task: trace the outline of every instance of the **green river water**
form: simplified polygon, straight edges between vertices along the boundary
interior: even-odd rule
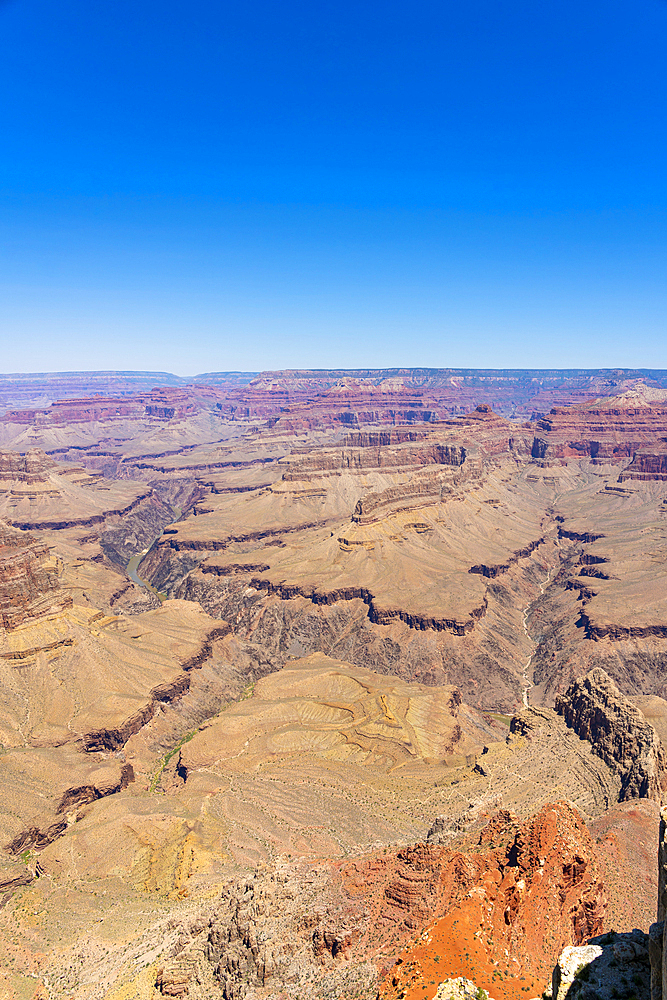
[[[161,602],[167,598],[167,594],[159,591],[149,583],[141,578],[138,574],[138,567],[140,562],[162,535],[162,534],[153,541],[149,547],[132,556],[126,566],[126,572],[129,578],[137,585],[155,594]],[[182,512],[181,508],[176,507],[174,510],[174,521],[178,520]]]

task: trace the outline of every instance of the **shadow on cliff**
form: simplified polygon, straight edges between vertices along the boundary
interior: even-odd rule
[[[633,932],[621,933],[613,931],[591,938],[586,945],[569,947],[564,949],[554,970],[552,981],[552,1000],[651,1000],[651,967],[649,953],[649,934],[636,928]]]

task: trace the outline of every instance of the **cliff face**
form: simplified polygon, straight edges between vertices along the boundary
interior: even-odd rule
[[[662,1000],[667,994],[667,931],[665,917],[665,882],[667,847],[665,840],[666,828],[666,812],[661,808],[659,825],[657,886],[658,892],[657,921],[651,924],[647,932],[636,927],[630,932],[620,933],[615,930],[593,938],[584,946],[567,946],[560,956],[553,972],[551,988],[542,995],[558,1000],[616,1000],[620,997],[632,995],[637,1000]],[[627,897],[630,882],[636,878],[636,872],[631,870],[626,876],[624,888]],[[635,847],[643,847],[640,836]]]
[[[633,399],[620,396],[590,404],[568,407],[554,407],[548,414],[533,425],[536,432],[532,450],[532,458],[543,460],[564,460],[575,457],[592,459],[598,463],[607,462],[615,463],[626,459],[662,438],[667,430],[667,407],[659,402],[640,398]]]
[[[663,481],[667,480],[667,453],[653,448],[639,450],[634,454],[632,462],[619,476],[619,482],[630,480],[648,481],[652,480]]]
[[[55,563],[50,560],[47,546],[31,536],[12,529],[0,521],[0,625],[6,629],[13,629],[27,620],[45,612],[55,604],[71,603],[71,598],[58,594],[58,577]]]
[[[474,860],[479,867],[476,884],[466,886],[444,917],[433,922],[402,952],[393,968],[385,978],[380,991],[380,1000],[418,1000],[430,982],[461,975],[473,977],[476,984],[498,998],[520,997],[525,990],[538,993],[541,980],[550,973],[551,955],[558,954],[560,941],[578,945],[602,929],[606,900],[599,863],[593,843],[578,814],[563,802],[548,806],[516,829],[509,814],[500,812],[482,832],[479,845],[490,853]]]
[[[323,450],[303,457],[297,453],[291,458],[288,466],[283,475],[283,480],[290,481],[310,478],[324,472],[336,472],[340,470],[361,471],[375,469],[421,468],[427,466],[450,466],[456,468],[462,466],[466,458],[466,449],[458,445],[436,444],[421,441],[414,443],[401,442],[393,445],[370,445],[351,448]],[[361,439],[363,435],[355,435]]]
[[[660,801],[662,789],[667,785],[665,773],[667,759],[659,737],[640,711],[622,694],[603,669],[595,668],[584,677],[573,682],[565,693],[556,697],[555,709],[581,738],[589,740],[595,752],[611,767],[618,771],[622,780],[620,800],[635,798],[649,798]]]
[[[48,456],[40,449],[35,448],[29,450],[24,454],[12,451],[6,451],[0,452],[0,485],[4,479],[25,484],[30,484],[46,482],[51,472],[57,468],[56,462]]]
[[[402,368],[397,369],[327,370],[292,370],[256,373],[225,372],[200,374],[194,379],[196,388],[214,388],[224,396],[232,412],[273,404],[276,413],[280,406],[361,389],[374,393],[377,400],[384,395],[405,393],[439,407],[445,412],[465,412],[483,399],[490,399],[502,413],[546,414],[552,406],[580,403],[624,390],[649,379],[653,385],[666,385],[665,372],[644,370],[499,370]],[[5,405],[14,413],[17,407],[33,407],[32,412],[39,412],[37,400],[92,400],[111,397],[122,402],[134,396],[153,396],[155,385],[174,392],[193,389],[184,379],[166,372],[87,372],[83,373],[50,373],[0,376],[0,389]]]
[[[361,426],[365,423],[421,423],[468,412],[481,403],[490,401],[498,412],[508,415],[540,416],[553,407],[581,404],[628,389],[641,382],[637,373],[631,378],[629,372],[540,372],[415,369],[369,370],[355,371],[290,371],[264,372],[247,384],[230,392],[222,411],[231,418],[273,418],[284,429],[300,430],[339,425]]]
[[[3,419],[9,423],[45,425],[63,425],[96,421],[105,422],[121,418],[142,419],[150,417],[165,420],[193,415],[201,408],[217,404],[224,396],[224,392],[208,387],[191,387],[187,389],[164,387],[143,394],[114,397],[97,395],[88,397],[55,400],[46,410],[28,409],[7,411]]]
[[[667,665],[667,566],[664,553],[665,483],[616,483],[632,446],[654,434],[634,455],[633,475],[660,475],[661,425],[654,406],[619,415],[600,405],[563,416],[525,425],[509,422],[484,405],[457,420],[416,419],[411,425],[341,430],[374,414],[392,421],[413,412],[398,383],[369,390],[344,382],[313,406],[313,420],[334,414],[333,430],[298,440],[279,427],[308,418],[309,406],[256,385],[269,408],[290,407],[272,427],[251,428],[216,420],[213,400],[195,445],[174,393],[145,403],[135,436],[130,419],[109,429],[100,399],[92,403],[103,443],[82,446],[84,456],[117,463],[117,481],[53,465],[43,455],[9,456],[0,461],[0,510],[18,526],[39,525],[49,547],[10,529],[0,573],[7,626],[0,663],[13,702],[3,762],[6,827],[1,840],[21,853],[38,849],[42,873],[30,892],[65,891],[69,880],[113,878],[124,933],[128,898],[190,894],[190,905],[206,914],[202,926],[187,925],[175,951],[157,929],[143,971],[165,996],[239,997],[252,986],[278,993],[289,976],[291,995],[341,1000],[361,982],[410,996],[450,973],[483,980],[496,1000],[538,995],[559,946],[596,931],[602,909],[595,857],[566,807],[552,806],[528,826],[505,814],[477,841],[487,809],[513,808],[522,818],[555,798],[566,798],[586,817],[596,817],[623,793],[628,814],[656,808],[664,764],[662,750],[615,692],[573,697],[561,717],[538,707],[541,682],[559,693],[593,666],[603,665],[623,691],[662,692]],[[260,697],[295,675],[295,657],[322,652],[381,673],[371,696],[366,678],[349,710],[339,690],[305,696],[300,676],[292,693]],[[132,583],[110,567],[145,549],[167,524],[138,573],[185,599],[143,611]],[[528,701],[519,721],[469,754],[460,736],[475,706],[510,712]],[[632,863],[606,891],[648,896],[635,837],[628,836]],[[25,621],[60,597],[51,552],[57,552],[62,591],[75,596],[72,613]],[[450,711],[451,741],[444,742],[442,683],[460,687],[464,702]],[[434,815],[445,812],[447,843],[420,843]],[[272,679],[211,723],[225,702],[271,671]],[[52,442],[91,440],[98,430],[54,427]],[[24,919],[28,936],[33,909],[0,910],[0,930]],[[91,921],[82,930],[61,933],[77,956]],[[87,405],[75,403],[52,414],[90,417]],[[416,698],[403,690],[418,678],[429,689]],[[472,802],[482,805],[474,821],[458,824]],[[221,887],[245,869],[246,877],[220,896]],[[100,977],[92,959],[83,958],[89,978]],[[196,602],[223,621],[205,621]],[[429,738],[415,758],[422,732]]]

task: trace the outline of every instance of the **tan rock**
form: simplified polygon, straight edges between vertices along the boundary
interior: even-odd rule
[[[620,798],[651,798],[659,801],[666,781],[667,758],[658,735],[639,710],[625,697],[607,674],[601,668],[594,668],[584,677],[577,679],[563,695],[556,696],[555,709],[579,736],[592,744],[594,751],[609,765],[618,769],[622,780]]]

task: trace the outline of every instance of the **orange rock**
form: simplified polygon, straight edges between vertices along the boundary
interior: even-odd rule
[[[580,943],[601,930],[606,903],[601,877],[601,867],[591,838],[577,813],[563,802],[545,807],[538,815],[517,828],[509,812],[499,812],[480,835],[480,850],[445,858],[450,852],[444,849],[435,863],[440,870],[436,879],[437,890],[421,897],[422,909],[430,904],[433,911],[424,931],[405,948],[385,978],[380,991],[380,1000],[419,1000],[433,997],[442,979],[466,976],[499,1000],[521,1000],[540,993],[563,946]]]

